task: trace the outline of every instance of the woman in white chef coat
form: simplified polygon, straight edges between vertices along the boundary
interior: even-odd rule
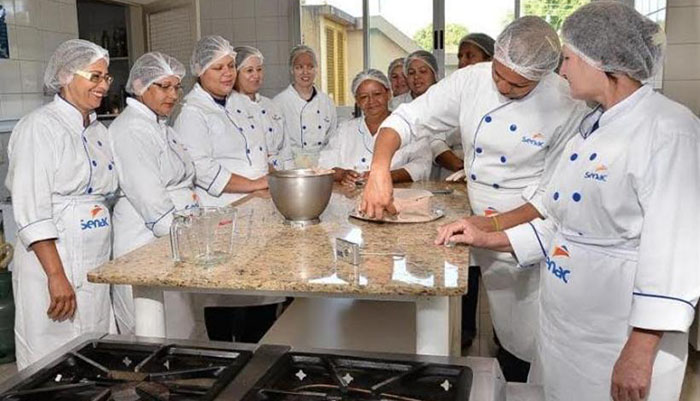
[[[177,134],[195,163],[196,174],[195,178],[196,192],[203,206],[225,206],[250,192],[267,188],[268,158],[266,139],[249,119],[231,105],[231,93],[236,79],[235,52],[227,40],[219,36],[208,36],[199,40],[195,46],[191,61],[191,71],[197,78],[197,82],[192,89],[185,97],[182,109],[174,125]]]
[[[175,123],[175,129],[195,163],[197,192],[202,206],[225,206],[252,191],[267,188],[267,174],[270,169],[266,136],[257,117],[244,111],[242,100],[249,104],[249,99],[232,90],[239,74],[236,63],[240,61],[246,67],[252,64],[250,58],[255,56],[250,52],[238,56],[227,40],[219,36],[207,36],[196,43],[191,60],[191,71],[199,80],[186,98],[182,110]],[[230,341],[256,342],[265,332],[276,316],[277,304],[284,299],[277,297],[198,295],[194,299],[194,313],[198,315],[203,308],[208,337],[213,340]],[[235,313],[223,307],[250,306],[261,304],[260,308],[238,308]]]
[[[572,99],[565,81],[553,72],[559,62],[560,48],[557,33],[541,18],[529,16],[517,19],[507,26],[496,41],[494,62],[481,63],[456,71],[410,103],[402,105],[383,123],[376,141],[373,160],[361,207],[370,216],[381,216],[385,210],[394,211],[392,200],[392,185],[389,173],[391,155],[401,146],[406,146],[418,138],[459,127],[465,152],[465,163],[469,200],[473,214],[481,217],[486,223],[500,228],[531,219],[543,212],[541,196],[567,140],[573,135],[573,129],[586,111],[585,104]],[[535,354],[534,338],[537,326],[539,272],[534,269],[513,269],[518,264],[511,255],[474,249],[472,264],[480,266],[494,328],[501,344],[498,357],[508,380],[524,380]],[[501,211],[507,211],[517,207],[522,219],[514,223],[497,215]]]
[[[289,150],[285,145],[284,126],[281,113],[271,99],[261,95],[259,92],[263,84],[265,72],[263,54],[257,49],[250,46],[235,47],[237,74],[229,107],[237,114],[242,114],[251,122],[258,121],[250,124],[255,127],[266,140],[268,155],[268,162],[272,168],[283,169],[287,166],[291,166],[291,156]]]
[[[287,153],[283,146],[284,140],[282,123],[280,114],[272,101],[258,93],[262,86],[264,77],[263,56],[258,49],[248,46],[234,47],[235,56],[236,76],[233,91],[229,97],[227,107],[241,124],[247,124],[256,138],[266,138],[266,144],[264,148],[268,155],[269,168],[282,168],[290,162],[287,158]],[[285,297],[229,296],[197,296],[197,308],[203,306],[207,333],[210,340],[257,343],[272,325],[276,319],[278,309],[285,300]]]
[[[393,111],[401,104],[410,102],[427,91],[427,89],[433,85],[439,80],[437,60],[433,54],[424,50],[417,50],[407,56],[404,60],[403,68],[409,90],[403,94],[397,95],[390,100],[389,109]]]
[[[687,356],[688,328],[693,320],[700,291],[700,215],[694,211],[700,203],[700,121],[691,111],[654,91],[651,85],[642,83],[653,77],[663,61],[665,37],[660,27],[624,3],[595,2],[577,9],[563,24],[564,60],[560,73],[568,80],[573,97],[600,104],[591,114],[586,115],[566,147],[544,196],[547,220],[520,225],[509,230],[486,233],[465,220],[444,228],[436,242],[463,242],[482,247],[513,252],[521,265],[542,270],[540,328],[537,358],[531,379],[544,384],[546,400],[679,400]]]
[[[404,61],[404,57],[400,57],[393,60],[390,64],[387,70],[387,75],[390,81],[391,87],[392,96],[395,97],[403,94],[409,91],[409,90],[403,68]]]
[[[356,103],[363,112],[363,116],[341,123],[336,132],[330,140],[329,144],[321,153],[319,160],[319,166],[325,168],[333,168],[335,172],[334,180],[345,185],[354,186],[359,179],[365,179],[371,162],[375,137],[380,125],[389,115],[388,105],[390,97],[390,85],[388,79],[381,71],[375,69],[359,72],[352,81],[352,89]],[[392,181],[396,183],[416,181],[427,179],[431,168],[431,156],[427,139],[415,143],[398,151],[393,157],[391,165],[391,171]]]
[[[131,69],[125,90],[133,97],[127,98],[127,107],[109,126],[109,137],[119,181],[120,193],[114,209],[114,257],[119,257],[159,237],[168,235],[174,211],[180,211],[199,206],[194,191],[194,166],[192,160],[175,136],[175,131],[165,123],[179,99],[181,90],[181,81],[185,74],[185,67],[173,57],[157,52],[149,52],[138,58]],[[134,309],[131,285],[114,285],[113,290],[113,302],[116,320],[120,334],[134,334]]]
[[[18,238],[15,250],[13,276],[14,300],[16,305],[15,328],[17,366],[23,369],[81,334],[92,332],[108,332],[111,316],[109,285],[88,283],[87,278],[88,271],[108,261],[111,253],[111,218],[105,199],[117,190],[117,181],[105,126],[96,120],[95,110],[106,95],[112,78],[108,73],[109,57],[106,50],[88,41],[73,39],[60,44],[49,61],[44,77],[45,91],[55,94],[53,101],[22,118],[12,132],[9,144],[9,168],[5,184],[11,193],[15,219],[18,225]]]
[[[285,90],[272,99],[282,113],[288,145],[291,153],[299,167],[308,167],[300,164],[312,164],[320,151],[328,142],[337,125],[337,116],[334,102],[328,95],[320,91],[314,84],[318,66],[316,54],[310,47],[303,45],[297,45],[291,50],[289,60],[290,73],[292,82]]]

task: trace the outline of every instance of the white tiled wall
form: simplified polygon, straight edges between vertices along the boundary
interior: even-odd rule
[[[297,2],[287,0],[200,0],[201,30],[202,36],[215,34],[220,35],[229,40],[234,46],[247,45],[253,46],[259,49],[265,58],[265,79],[262,94],[271,97],[283,90],[289,83],[289,75],[287,65],[287,59],[289,51],[296,41],[291,37],[289,21],[292,15],[291,7]]]
[[[0,59],[0,120],[15,120],[43,103],[45,99],[43,92],[43,74],[48,60],[55,49],[62,41],[78,37],[76,4],[74,0],[0,0],[0,4],[7,10],[7,17],[10,52],[10,59]]]
[[[666,12],[666,29],[668,45],[663,82],[663,93],[669,97],[684,104],[700,116],[700,0],[668,0]]]

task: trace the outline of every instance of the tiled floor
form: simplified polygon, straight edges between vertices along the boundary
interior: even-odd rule
[[[486,298],[485,291],[480,291],[478,310],[479,314],[477,322],[478,328],[478,335],[469,349],[464,351],[466,355],[491,357],[495,355],[496,346],[493,340],[491,319],[488,310],[488,303]],[[700,400],[700,352],[695,351],[691,348],[689,352],[688,365],[686,372],[686,376],[680,401],[695,401]],[[10,364],[0,365],[0,383],[15,373],[16,373],[16,364]]]

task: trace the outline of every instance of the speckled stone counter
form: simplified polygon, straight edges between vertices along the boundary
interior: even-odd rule
[[[348,217],[361,191],[349,192],[340,187],[335,188],[329,206],[321,217],[321,224],[302,228],[291,227],[283,224],[283,218],[276,210],[266,191],[237,201],[238,213],[233,258],[221,265],[206,269],[192,263],[175,264],[172,260],[168,238],[158,239],[89,273],[88,280],[92,282],[154,287],[235,290],[270,293],[296,294],[301,293],[418,296],[426,295],[449,296],[465,294],[467,285],[468,247],[460,246],[450,248],[432,245],[438,226],[468,213],[468,204],[464,185],[438,182],[427,182],[398,186],[429,189],[452,188],[454,193],[433,196],[433,206],[444,210],[446,216],[430,223],[414,224],[396,224],[367,222]],[[362,262],[357,266],[335,259],[335,237],[360,243],[363,251]],[[406,254],[403,258],[390,254]]]

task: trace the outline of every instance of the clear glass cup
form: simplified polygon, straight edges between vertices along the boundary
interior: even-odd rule
[[[206,267],[210,267],[221,263],[229,259],[232,255],[237,212],[235,208],[229,207],[200,207],[174,212],[174,217],[170,232],[171,248],[173,260],[177,262],[191,262]]]

